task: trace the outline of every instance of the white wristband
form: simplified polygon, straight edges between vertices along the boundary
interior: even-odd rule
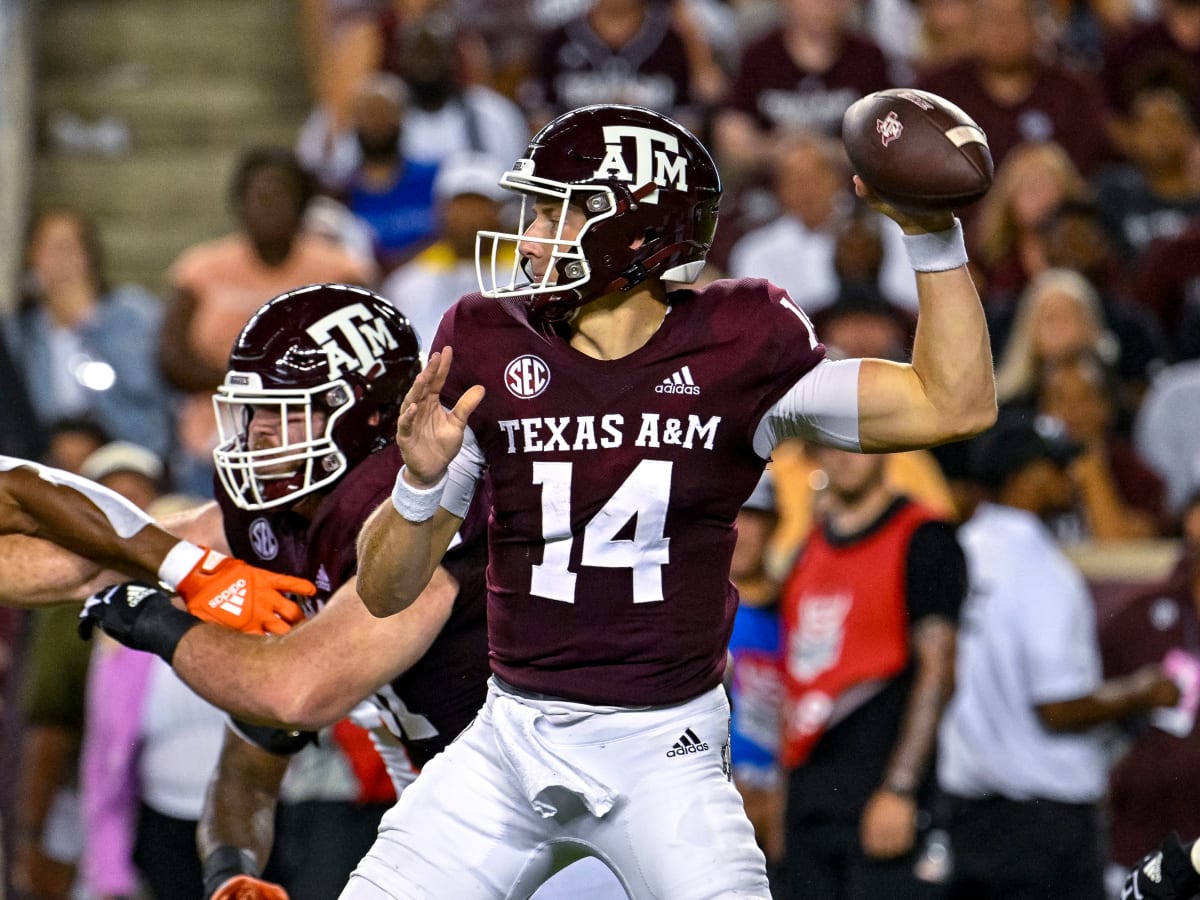
[[[173,591],[178,585],[195,567],[205,557],[206,549],[187,541],[181,541],[174,545],[164,558],[157,573],[160,581]]]
[[[391,498],[394,507],[401,517],[410,522],[419,523],[432,518],[439,506],[447,481],[446,472],[435,485],[426,489],[419,489],[410,485],[403,477],[406,467],[403,466],[397,476]]]
[[[941,272],[961,267],[967,264],[968,260],[961,222],[956,218],[952,227],[942,231],[903,235],[903,243],[912,268],[918,272]]]

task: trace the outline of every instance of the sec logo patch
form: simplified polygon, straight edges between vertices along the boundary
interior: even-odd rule
[[[271,560],[277,556],[279,549],[278,541],[267,518],[259,517],[252,522],[249,529],[249,536],[252,548],[259,558],[265,560]]]
[[[534,355],[523,355],[511,361],[505,368],[505,385],[516,398],[529,399],[539,396],[547,389],[550,379],[550,370],[546,363],[540,358]]]

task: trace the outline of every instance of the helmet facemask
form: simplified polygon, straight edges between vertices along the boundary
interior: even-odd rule
[[[584,251],[584,241],[590,231],[615,215],[618,205],[612,188],[606,185],[570,185],[522,174],[515,169],[502,175],[501,185],[521,193],[522,201],[519,220],[515,232],[481,231],[476,235],[476,263],[477,277],[483,296],[491,298],[522,296],[544,297],[552,303],[552,295],[568,298],[582,298],[589,295],[588,289],[593,277],[593,268]],[[551,237],[537,237],[526,234],[536,217],[534,206],[541,203],[559,204],[557,233]],[[549,260],[545,271],[539,278],[532,275],[528,260],[518,251],[521,243],[543,245],[549,248]],[[584,211],[586,219],[573,239],[563,238],[571,207]]]
[[[257,374],[231,371],[213,398],[220,442],[213,454],[218,477],[233,503],[245,510],[262,510],[284,505],[335,483],[348,469],[348,460],[332,438],[337,420],[355,406],[353,389],[345,380],[335,380],[314,388],[296,389],[263,388]],[[278,416],[278,446],[252,448],[250,430],[252,417],[268,413]],[[293,435],[295,419],[302,423],[300,435]]]

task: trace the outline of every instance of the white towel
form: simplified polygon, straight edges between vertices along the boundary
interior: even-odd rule
[[[522,791],[538,814],[546,818],[556,815],[559,809],[544,796],[550,788],[562,788],[578,796],[592,815],[602,817],[611,809],[618,795],[606,785],[573,764],[544,742],[538,732],[538,722],[547,719],[543,711],[504,694],[494,694],[490,708],[496,743],[500,754],[519,780]],[[561,715],[555,715],[555,725],[565,724]],[[580,712],[579,720],[588,714]]]

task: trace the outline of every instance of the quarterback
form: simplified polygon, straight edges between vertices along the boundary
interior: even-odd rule
[[[492,676],[484,707],[470,728],[429,766],[382,823],[379,838],[342,895],[350,900],[420,897],[497,898],[518,896],[574,854],[604,859],[633,898],[769,897],[764,861],[725,765],[729,712],[721,682],[737,595],[728,581],[736,518],[777,442],[793,435],[858,452],[926,447],[981,432],[995,421],[995,397],[986,321],[966,264],[961,228],[951,213],[908,215],[881,204],[857,178],[858,195],[900,223],[918,284],[920,319],[911,365],[866,359],[829,361],[804,311],[782,290],[762,280],[717,281],[701,290],[672,289],[697,280],[716,227],[721,181],[707,149],[680,124],[647,109],[602,104],[568,112],[546,125],[500,183],[523,197],[524,213],[517,233],[481,233],[476,248],[482,293],[465,296],[444,315],[428,365],[404,399],[396,436],[405,461],[390,500],[375,510],[360,537],[359,593],[372,614],[399,615],[417,597],[461,524],[480,483],[490,490],[488,608]],[[515,246],[520,265],[508,270],[498,263]]]

